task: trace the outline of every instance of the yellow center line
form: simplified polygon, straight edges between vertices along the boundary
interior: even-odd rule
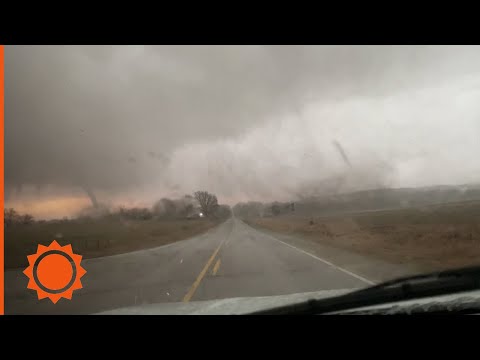
[[[212,271],[212,275],[215,276],[217,273],[221,263],[221,261],[222,260],[218,259]]]
[[[183,299],[183,302],[189,302],[193,296],[196,290],[200,284],[202,280],[216,256],[220,249],[223,244],[223,240],[216,249],[212,255],[207,262],[205,266]]]

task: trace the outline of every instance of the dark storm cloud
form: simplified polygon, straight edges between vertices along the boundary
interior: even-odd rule
[[[7,189],[23,184],[51,184],[61,186],[76,186],[88,189],[121,192],[165,181],[173,187],[176,180],[165,176],[172,151],[186,144],[214,142],[220,139],[242,136],[270,119],[295,112],[312,102],[334,101],[359,98],[373,99],[431,86],[440,86],[457,77],[466,76],[479,71],[480,55],[478,47],[376,47],[232,46],[205,46],[113,47],[109,46],[75,47],[32,47],[15,46],[5,48],[5,182]],[[227,179],[232,165],[239,174],[251,174],[249,169],[241,170],[239,166],[250,167],[251,163],[226,164],[207,170],[217,179]],[[243,177],[236,182],[243,185],[247,194],[255,194],[256,182]],[[196,174],[186,167],[178,176],[195,178]],[[278,172],[269,169],[268,175],[273,176]]]

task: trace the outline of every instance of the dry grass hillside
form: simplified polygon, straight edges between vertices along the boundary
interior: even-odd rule
[[[220,222],[206,219],[188,220],[123,220],[105,219],[89,220],[80,220],[40,222],[22,226],[6,227],[5,232],[5,268],[11,268],[28,266],[27,255],[35,253],[38,244],[48,245],[55,239],[62,245],[71,244],[75,252],[81,254],[84,258],[88,258],[123,253],[136,250],[164,245],[200,234],[216,226]]]
[[[480,202],[459,203],[398,210],[357,213],[346,216],[337,215],[328,217],[289,216],[249,219],[250,224],[269,229],[276,232],[299,235],[312,241],[337,247],[378,258],[393,263],[413,263],[426,269],[433,270],[473,265],[480,265]]]

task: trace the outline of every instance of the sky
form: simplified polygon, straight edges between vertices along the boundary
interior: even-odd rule
[[[480,182],[480,163],[476,155],[480,153],[480,48],[476,46],[7,46],[5,50],[5,176],[6,204],[45,218],[73,214],[77,208],[88,206],[92,193],[98,203],[149,206],[162,197],[176,197],[202,189],[216,193],[220,202],[234,204],[239,201],[256,200],[264,201],[297,199],[301,197],[382,187],[409,187]]]

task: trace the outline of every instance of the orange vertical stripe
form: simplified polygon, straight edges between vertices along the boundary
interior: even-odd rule
[[[4,214],[4,46],[0,45],[0,143],[1,147],[0,166],[1,191],[0,189],[1,210],[0,233],[1,231],[0,240],[0,315],[4,315],[4,218],[3,220]]]

